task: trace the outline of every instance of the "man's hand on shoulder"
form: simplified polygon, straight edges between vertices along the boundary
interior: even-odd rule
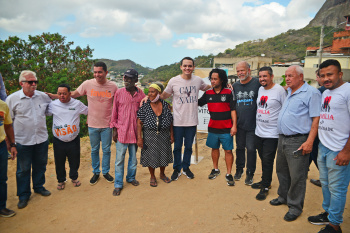
[[[54,94],[46,92],[44,93],[47,94],[50,98],[51,99],[58,99],[58,95],[56,94]]]
[[[147,96],[146,96],[141,100],[140,104],[140,108],[144,103],[146,103],[149,97]]]

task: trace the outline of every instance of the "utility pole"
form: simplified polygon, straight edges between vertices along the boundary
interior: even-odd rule
[[[321,26],[320,42],[319,54],[318,67],[317,67],[318,69],[320,65],[322,60],[323,45],[323,41],[324,35],[323,36],[324,25]]]

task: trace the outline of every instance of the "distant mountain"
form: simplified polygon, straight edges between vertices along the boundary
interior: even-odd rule
[[[316,15],[313,20],[311,20],[307,27],[311,27],[320,26],[322,25],[335,27],[339,24],[345,21],[345,20],[344,16],[349,15],[350,15],[350,0],[327,0],[323,5]]]
[[[220,53],[216,56],[221,57],[229,57],[258,56],[265,53],[265,56],[273,58],[273,62],[285,62],[298,61],[303,60],[305,56],[305,52],[307,47],[314,47],[319,46],[320,36],[320,27],[307,27],[297,30],[289,30],[274,37],[263,40],[261,39],[250,41],[245,42],[236,46],[235,49],[227,49],[224,53]],[[324,39],[324,46],[331,45],[333,38],[333,34],[329,32]],[[325,32],[331,31],[334,27],[325,27]]]
[[[137,70],[139,74],[147,75],[152,69],[147,67],[144,67],[128,59],[124,60],[118,60],[118,61],[107,59],[97,59],[97,61],[101,61],[106,63],[108,71],[113,71],[117,73],[122,74],[127,70],[129,69],[133,69]]]
[[[216,55],[218,57],[233,57],[256,56],[263,54],[268,57],[272,57],[274,62],[286,62],[299,61],[304,59],[307,47],[315,47],[319,46],[321,24],[325,25],[324,31],[326,35],[324,39],[324,46],[332,45],[333,37],[333,32],[343,30],[344,24],[337,28],[335,28],[338,24],[345,21],[344,15],[350,15],[350,0],[327,0],[318,12],[313,20],[304,28],[297,30],[289,30],[274,37],[269,38],[265,40],[259,39],[248,41],[238,45],[234,49],[228,48],[223,52]],[[177,62],[173,64],[161,66],[149,73],[142,81],[146,83],[154,81],[166,81],[178,74],[182,73]],[[212,67],[211,62],[214,56],[210,55],[208,56],[200,56],[195,58],[196,67]]]

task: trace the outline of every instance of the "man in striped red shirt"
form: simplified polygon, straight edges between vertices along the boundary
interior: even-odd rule
[[[129,157],[126,181],[134,186],[138,186],[139,182],[135,178],[136,174],[137,162],[136,156],[137,146],[137,112],[140,107],[140,102],[145,96],[143,91],[135,86],[135,84],[138,80],[138,71],[131,69],[124,72],[124,83],[125,87],[117,90],[115,94],[112,115],[110,126],[113,130],[113,139],[116,144],[115,178],[113,196],[119,196],[123,188],[124,168],[124,162],[127,148],[129,152]]]
[[[235,107],[236,105],[232,91],[228,88],[226,88],[228,81],[227,75],[225,71],[221,69],[214,69],[209,73],[209,78],[211,82],[212,88],[206,91],[198,101],[198,105],[201,106],[208,104],[208,109],[210,113],[210,119],[208,127],[208,135],[206,145],[212,149],[212,157],[214,168],[211,172],[208,178],[211,179],[215,179],[220,174],[220,170],[218,168],[218,162],[220,154],[219,149],[221,143],[225,153],[225,158],[227,170],[226,179],[228,185],[233,187],[235,183],[231,172],[234,158],[232,153],[233,145],[233,135],[235,135],[237,131],[237,119]]]

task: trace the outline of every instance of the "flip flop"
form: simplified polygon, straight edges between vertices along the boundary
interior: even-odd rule
[[[64,182],[60,183],[58,183],[57,188],[57,190],[62,190],[66,187],[65,186]]]
[[[75,187],[79,187],[81,184],[79,180],[72,180],[73,186]]]
[[[160,179],[162,180],[166,183],[170,183],[171,181],[168,177],[164,176],[163,179],[161,176]]]
[[[157,182],[156,178],[151,178],[150,181],[150,186],[153,187],[157,187]]]

